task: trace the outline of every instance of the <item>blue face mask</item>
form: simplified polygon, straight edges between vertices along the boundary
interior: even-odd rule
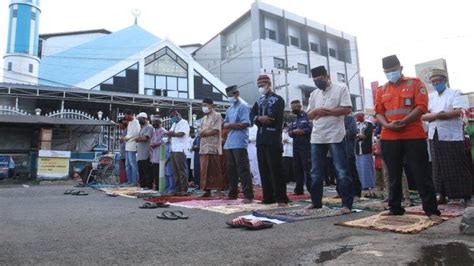
[[[173,123],[177,123],[178,122],[178,118],[176,117],[172,117],[171,120]]]
[[[234,97],[229,97],[227,100],[230,102],[228,103],[235,104],[237,101],[238,100]]]
[[[321,90],[325,90],[327,87],[327,81],[325,80],[314,80],[314,83],[317,88]]]
[[[435,85],[433,85],[433,86],[436,91],[441,94],[446,88],[446,82],[444,81],[439,83]]]
[[[386,76],[388,80],[392,83],[396,83],[401,77],[401,71],[399,70],[395,70],[397,71],[394,71],[386,73]]]

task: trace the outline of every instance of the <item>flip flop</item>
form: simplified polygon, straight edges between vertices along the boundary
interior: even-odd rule
[[[155,216],[159,219],[168,220],[178,220],[179,218],[175,215],[174,215],[170,212],[168,211],[164,211],[166,212],[162,212],[161,215]]]
[[[236,218],[230,221],[226,221],[226,224],[231,228],[244,228],[245,226],[244,224],[246,223],[247,219],[239,217],[240,218]]]
[[[189,217],[185,215],[184,214],[182,211],[176,211],[174,212],[168,212],[170,213],[179,219],[188,219]]]
[[[106,192],[106,195],[112,197],[118,197],[119,195],[112,192]]]
[[[75,190],[67,190],[63,193],[67,195],[74,193],[72,192],[75,192]]]
[[[88,193],[84,191],[80,190],[82,191],[75,191],[70,194],[73,195],[80,196],[84,196],[88,195]]]

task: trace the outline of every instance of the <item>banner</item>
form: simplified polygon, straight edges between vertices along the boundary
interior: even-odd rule
[[[40,150],[39,153],[38,162],[37,177],[40,179],[57,179],[68,178],[69,174],[70,156],[70,152],[66,151],[58,151]]]

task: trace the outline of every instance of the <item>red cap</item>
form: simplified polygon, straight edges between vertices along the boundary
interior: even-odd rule
[[[265,74],[261,74],[258,78],[257,80],[257,84],[261,82],[267,82],[271,83],[271,81],[269,76]]]

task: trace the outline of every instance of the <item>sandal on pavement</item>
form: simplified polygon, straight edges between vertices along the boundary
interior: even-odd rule
[[[247,222],[243,224],[244,227],[249,230],[258,230],[267,229],[273,227],[273,223],[267,221],[263,221],[255,219],[251,220],[247,220]]]
[[[141,207],[140,205],[139,208],[143,209],[147,209],[164,208],[169,207],[170,205],[166,203],[160,202],[155,203],[147,202],[148,203],[144,203]]]
[[[67,190],[63,193],[67,195],[74,193],[73,192],[76,190]]]
[[[159,219],[168,220],[178,220],[178,217],[177,216],[172,214],[172,213],[168,211],[165,211],[160,214],[162,215],[155,216]]]
[[[234,228],[242,228],[246,227],[244,225],[247,221],[247,219],[240,217],[239,217],[230,221],[226,221],[226,223],[229,227]]]
[[[74,191],[70,194],[73,195],[80,196],[84,196],[88,195],[88,193],[84,191],[80,190],[81,191]]]
[[[173,212],[170,212],[171,214],[175,216],[179,219],[188,219],[189,217],[185,215],[184,214],[182,211],[177,211]]]

